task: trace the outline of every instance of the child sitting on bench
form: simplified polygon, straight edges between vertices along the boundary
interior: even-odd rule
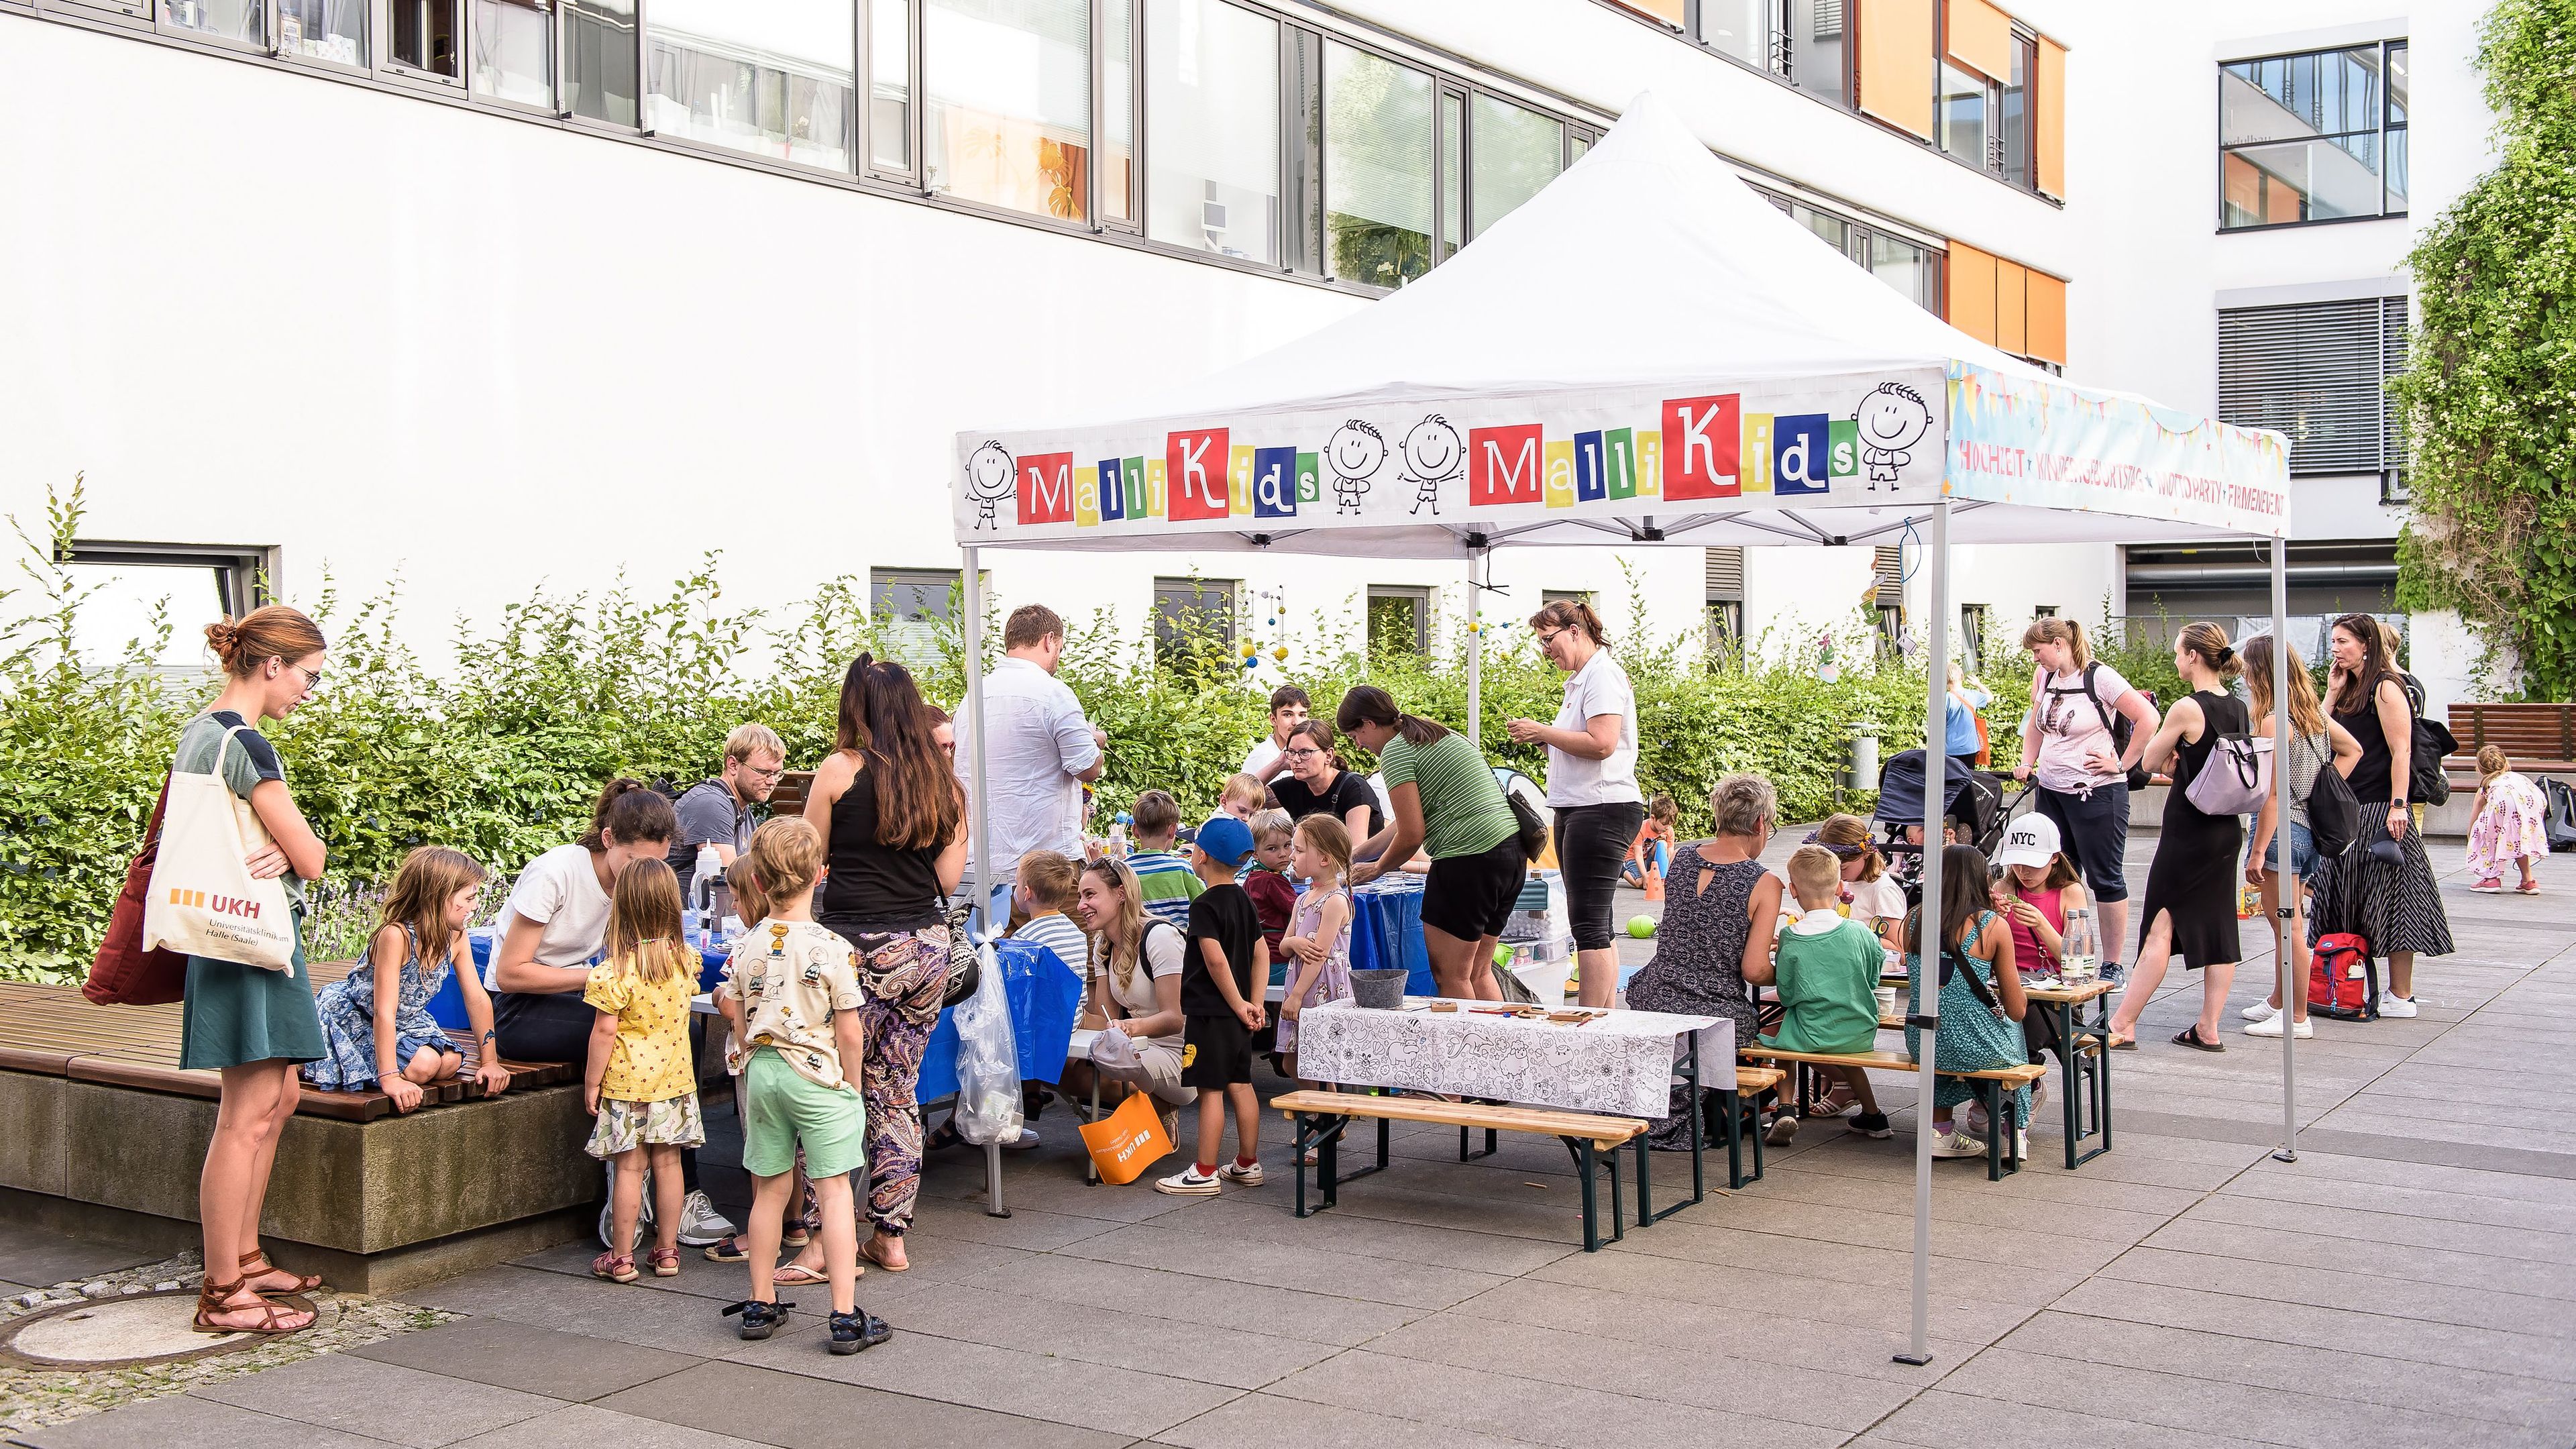
[[[1875,1049],[1878,1016],[1875,993],[1884,955],[1879,938],[1867,925],[1839,914],[1842,860],[1822,844],[1806,844],[1791,855],[1786,872],[1802,913],[1779,937],[1772,969],[1784,1014],[1774,1035],[1758,1038],[1758,1047],[1832,1054],[1865,1054]],[[1887,1139],[1893,1133],[1860,1068],[1817,1068],[1849,1085],[1861,1108],[1850,1129],[1870,1138]],[[1775,1121],[1775,1142],[1794,1134],[1795,1117],[1785,1113]],[[1791,1124],[1786,1134],[1776,1129],[1783,1122]]]

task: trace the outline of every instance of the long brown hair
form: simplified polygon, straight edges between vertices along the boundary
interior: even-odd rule
[[[2293,647],[2283,644],[2290,678],[2288,712],[2293,733],[2303,738],[2326,732],[2326,722],[2312,679]],[[2257,634],[2242,641],[2239,650],[2244,666],[2254,715],[2259,719],[2274,714],[2274,640],[2270,634]]]
[[[957,836],[963,817],[963,794],[946,757],[935,742],[933,724],[911,675],[903,665],[862,652],[847,671],[840,697],[836,749],[858,756],[871,777],[878,815],[878,844],[913,850],[944,850]]]
[[[612,893],[612,907],[605,940],[605,955],[614,968],[632,972],[645,982],[660,985],[683,971],[689,952],[685,941],[677,877],[662,857],[646,856],[630,861],[616,876]]]
[[[608,782],[595,802],[591,828],[577,842],[594,854],[605,852],[609,835],[624,843],[654,842],[667,845],[678,829],[671,801],[638,779],[619,777]]]
[[[323,633],[310,618],[292,607],[269,603],[236,620],[228,616],[204,627],[205,642],[229,675],[248,678],[266,660],[273,657],[289,663],[327,648]]]
[[[484,883],[489,877],[484,867],[461,851],[439,846],[423,846],[410,851],[403,859],[382,906],[380,926],[409,926],[424,976],[432,962],[445,960],[454,946],[454,936],[447,919],[447,903],[458,891]]]
[[[1864,863],[1859,880],[1864,883],[1877,881],[1885,870],[1886,861],[1871,840],[1868,822],[1855,815],[1839,813],[1829,817],[1817,827],[1812,839],[1832,850],[1842,860],[1861,859]]]
[[[1108,964],[1119,991],[1127,990],[1132,983],[1148,925],[1141,898],[1141,888],[1131,868],[1122,861],[1105,857],[1087,863],[1082,873],[1092,875],[1120,893],[1121,901],[1117,921],[1091,935],[1093,965]]]
[[[2186,625],[2177,635],[2176,648],[2197,658],[2224,683],[2241,672],[2242,666],[2224,628],[2214,622],[2196,621]]]
[[[1945,846],[1941,854],[1942,886],[1940,939],[1945,948],[1953,944],[1964,945],[1963,934],[1980,913],[1992,909],[1991,867],[1983,854],[1970,845]],[[1908,916],[1905,938],[1908,950],[1921,953],[1920,930],[1922,913],[1919,908]]]
[[[1435,721],[1403,713],[1387,690],[1373,685],[1360,685],[1347,690],[1337,705],[1335,722],[1340,732],[1349,733],[1362,724],[1391,729],[1400,737],[1417,748],[1426,747],[1452,731]]]
[[[2351,613],[2335,618],[2330,625],[2330,631],[2341,630],[2363,647],[2363,663],[2359,669],[2345,674],[2327,705],[2336,713],[2352,713],[2374,700],[2377,687],[2382,680],[2395,678],[2377,618],[2366,613]]]

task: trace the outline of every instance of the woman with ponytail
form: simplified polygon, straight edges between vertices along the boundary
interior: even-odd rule
[[[272,1334],[296,1332],[314,1323],[313,1311],[277,1296],[310,1291],[321,1283],[269,1265],[257,1236],[279,1139],[298,1099],[298,1067],[327,1053],[300,940],[305,884],[323,875],[327,851],[294,802],[275,749],[256,727],[262,719],[286,719],[319,683],[326,641],[309,617],[282,605],[266,605],[237,620],[228,618],[205,627],[206,641],[225,671],[224,689],[180,732],[172,771],[221,774],[228,786],[251,806],[273,842],[247,860],[254,879],[283,879],[299,940],[288,971],[199,956],[188,957],[182,1023],[182,1068],[217,1071],[221,1082],[218,1115],[201,1173],[200,1196],[204,1274],[193,1326],[200,1332]]]
[[[1393,822],[1354,850],[1349,883],[1356,888],[1423,849],[1432,861],[1425,883],[1421,916],[1430,966],[1441,995],[1462,999],[1500,999],[1492,973],[1493,950],[1528,874],[1517,823],[1489,764],[1471,742],[1436,722],[1402,713],[1386,690],[1363,684],[1343,694],[1336,711],[1336,727],[1380,759],[1392,807]]]
[[[2144,928],[2136,965],[2109,1025],[2112,1048],[2134,1047],[2136,1022],[2156,991],[2173,956],[2182,955],[2190,969],[2203,971],[2204,994],[2198,1021],[2173,1037],[2175,1044],[2213,1053],[2225,1050],[2218,1028],[2241,948],[2235,907],[2238,860],[2243,841],[2241,816],[2204,814],[2187,796],[2192,781],[2208,764],[2221,736],[2249,734],[2249,710],[2227,688],[2243,667],[2221,626],[2195,621],[2179,631],[2173,662],[2191,692],[2173,705],[2142,754],[2147,764],[2172,776],[2143,902]]]
[[[2080,625],[2070,619],[2034,618],[2020,639],[2037,664],[2015,778],[2037,783],[2039,809],[2058,825],[2064,850],[2083,872],[2087,889],[2100,908],[2103,979],[2118,981],[2130,923],[2124,861],[2130,815],[2129,773],[2160,724],[2153,702],[2116,672],[2093,658]],[[2131,727],[2125,748],[2117,740],[2114,723],[2124,718]]]

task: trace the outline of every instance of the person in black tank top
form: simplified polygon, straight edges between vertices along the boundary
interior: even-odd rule
[[[934,736],[935,721],[904,666],[862,653],[844,676],[835,751],[818,766],[803,816],[826,840],[828,875],[817,901],[817,920],[852,942],[869,1001],[862,1006],[864,1053],[856,1074],[866,1102],[869,1187],[864,1209],[871,1231],[861,1253],[892,1271],[907,1267],[903,1238],[913,1221],[924,1138],[916,1092],[923,1053],[939,1014],[949,977],[950,937],[940,906],[962,877],[967,836],[963,794]],[[796,1261],[820,1274],[823,1269],[819,1233]]]
[[[2187,786],[2209,759],[2222,735],[2247,733],[2248,709],[2226,686],[2243,669],[2223,629],[2209,622],[2187,624],[2176,640],[2174,662],[2191,693],[2169,710],[2142,759],[2171,776],[2156,852],[2149,871],[2142,910],[2143,932],[2136,963],[2110,1024],[2113,1047],[2133,1046],[2136,1024],[2175,955],[2203,974],[2204,995],[2199,1021],[2174,1037],[2174,1043],[2212,1052],[2224,1050],[2218,1026],[2241,951],[2235,907],[2238,858],[2244,840],[2241,816],[2204,814],[2187,799]]]
[[[2336,618],[2328,634],[2333,670],[2327,703],[2333,719],[2356,739],[2363,753],[2347,780],[2360,806],[2360,837],[2345,869],[2325,872],[2317,913],[2321,918],[2357,925],[2373,955],[2388,960],[2388,978],[2377,1006],[2381,1016],[2414,1017],[2413,972],[2416,955],[2447,955],[2454,947],[2438,886],[2408,808],[2416,705],[2390,655],[2379,620],[2357,613]],[[2396,844],[2395,860],[2372,848],[2383,841]]]

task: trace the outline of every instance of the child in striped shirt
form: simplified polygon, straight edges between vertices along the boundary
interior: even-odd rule
[[[1138,796],[1131,811],[1135,846],[1126,862],[1137,878],[1143,908],[1151,915],[1187,931],[1191,903],[1206,889],[1188,861],[1174,850],[1181,815],[1176,800],[1168,792],[1151,788]]]

